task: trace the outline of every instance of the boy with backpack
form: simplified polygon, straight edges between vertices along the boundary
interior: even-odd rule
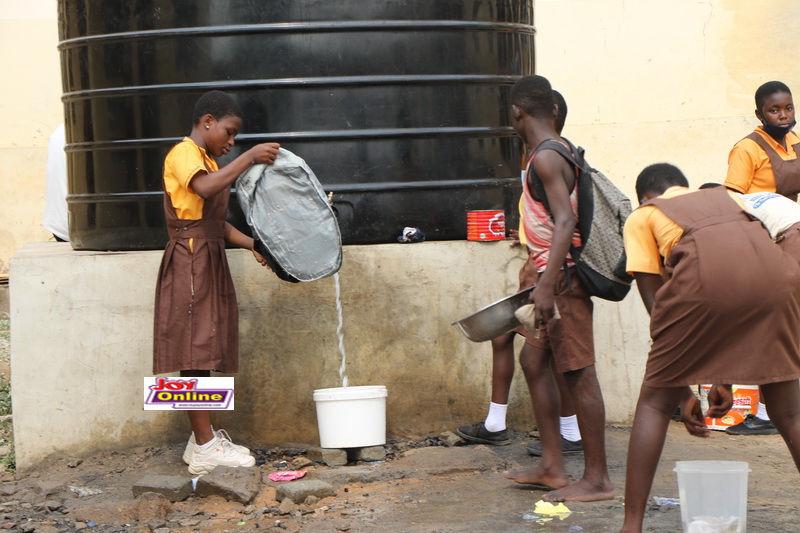
[[[457,427],[456,432],[461,438],[470,443],[500,446],[511,444],[506,424],[506,418],[509,396],[515,369],[514,338],[518,332],[523,337],[529,333],[521,326],[516,330],[499,336],[491,340],[492,354],[492,374],[491,399],[485,420],[477,422],[469,426]],[[574,408],[560,374],[555,373],[561,401],[560,412],[560,428],[563,455],[572,455],[584,453]],[[556,107],[555,129],[560,136],[567,117],[567,105],[563,95],[554,89],[553,94]],[[527,260],[519,274],[519,290],[523,290],[536,284],[537,271]],[[524,199],[521,195],[519,203],[520,225],[518,232],[512,229],[510,233],[514,240],[510,246],[527,246],[524,231],[522,217]],[[542,456],[542,443],[534,442],[526,445],[526,450],[530,455]]]
[[[540,464],[532,470],[505,473],[506,477],[519,483],[544,486],[555,490],[543,496],[546,501],[594,501],[612,499],[615,493],[607,471],[604,436],[605,414],[602,395],[595,371],[592,326],[592,302],[577,273],[571,248],[576,249],[583,244],[577,227],[579,170],[553,149],[534,151],[529,162],[523,189],[525,200],[523,215],[525,233],[532,259],[539,273],[537,285],[531,296],[531,303],[535,304],[535,328],[538,334],[528,336],[520,358],[530,393],[542,443],[542,458]],[[554,129],[555,107],[550,82],[541,76],[526,76],[517,81],[511,89],[511,124],[526,146],[533,149],[549,139],[566,144]],[[584,446],[584,473],[580,480],[571,484],[564,467],[559,430],[559,397],[550,361],[563,375],[574,404]],[[544,206],[541,196],[532,197],[533,185],[540,181],[549,206]],[[556,305],[562,318],[553,319]]]

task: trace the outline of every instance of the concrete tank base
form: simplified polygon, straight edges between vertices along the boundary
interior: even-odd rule
[[[143,411],[142,378],[151,375],[154,287],[162,252],[79,252],[62,243],[30,243],[11,261],[10,282],[12,346],[12,395],[17,466],[21,470],[31,469],[52,456],[82,457],[97,451],[186,441],[190,432],[183,412]],[[502,297],[515,292],[524,252],[505,243],[447,242],[346,246],[341,276],[347,370],[350,385],[384,385],[387,389],[387,438],[431,435],[482,419],[489,401],[491,357],[490,343],[472,344],[451,323]],[[236,376],[236,410],[214,413],[214,426],[227,429],[236,441],[255,447],[292,442],[319,443],[313,390],[340,386],[333,279],[292,286],[258,265],[249,251],[229,250],[228,256],[238,295],[240,311],[240,371]],[[603,387],[609,424],[631,421],[649,343],[646,312],[634,290],[622,303],[595,302],[595,331],[599,376]],[[529,397],[519,368],[510,399],[509,426],[529,430],[534,424]]]

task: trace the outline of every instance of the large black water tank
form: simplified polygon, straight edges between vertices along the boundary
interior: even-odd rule
[[[171,146],[190,132],[193,104],[205,90],[221,89],[234,95],[244,110],[244,129],[237,139],[237,149],[265,141],[277,141],[307,160],[327,191],[333,192],[345,244],[394,242],[404,226],[420,227],[431,240],[466,238],[465,210],[505,209],[510,225],[516,221],[521,146],[508,125],[508,90],[516,78],[534,72],[533,0],[59,0],[59,24],[68,155],[70,235],[75,249],[160,249],[166,241],[161,199],[162,160]]]

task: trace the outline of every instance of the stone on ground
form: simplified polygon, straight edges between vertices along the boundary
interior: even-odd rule
[[[346,450],[341,449],[314,447],[308,447],[307,454],[308,459],[317,462],[321,462],[329,466],[343,466],[347,464],[348,460]]]
[[[310,496],[315,496],[320,499],[335,495],[335,490],[332,484],[319,480],[301,480],[284,483],[278,486],[276,497],[280,502],[288,498],[295,503],[299,503],[303,502]]]
[[[147,475],[135,483],[133,487],[133,495],[136,497],[146,492],[154,492],[162,495],[168,500],[172,502],[184,501],[192,493],[192,483],[191,478],[178,476],[154,475]]]
[[[195,488],[195,495],[199,497],[220,496],[229,501],[234,501],[244,504],[250,503],[259,492],[261,473],[258,468],[242,468],[218,466],[210,474],[200,477]]]

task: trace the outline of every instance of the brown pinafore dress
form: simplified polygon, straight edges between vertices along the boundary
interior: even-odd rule
[[[168,194],[164,193],[164,206],[170,240],[166,246],[159,271],[156,291],[154,345],[154,373],[158,374],[186,370],[214,370],[227,373],[238,372],[238,310],[235,292],[225,252],[224,230],[230,192],[229,188],[204,201],[203,218],[199,220],[179,220]],[[193,249],[189,248],[193,238]]]
[[[796,201],[800,190],[800,143],[793,145],[792,146],[798,156],[796,159],[784,160],[766,140],[761,135],[754,131],[746,137],[757,143],[768,155],[775,179],[776,183],[776,192],[781,195]]]
[[[800,378],[800,267],[797,261],[777,247],[759,221],[751,219],[728,194],[724,187],[690,193],[669,199],[660,198],[649,201],[684,230],[681,240],[675,245],[665,263],[666,282],[656,294],[651,316],[652,345],[645,372],[644,384],[666,387],[711,383],[733,384],[737,383],[764,384]]]

